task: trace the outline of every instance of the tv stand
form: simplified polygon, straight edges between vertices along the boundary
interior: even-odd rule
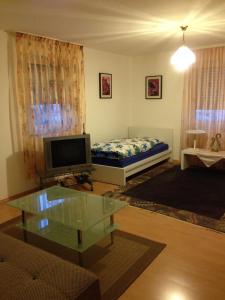
[[[82,170],[74,172],[74,171],[69,172],[61,174],[45,174],[40,175],[40,189],[42,189],[50,185],[54,182],[59,185],[66,187],[72,187],[77,185],[82,185],[86,183],[90,186],[90,190],[93,191],[93,182],[91,174],[91,173],[93,169],[92,167],[86,170]]]
[[[76,179],[77,184],[82,185],[86,183],[88,183],[90,186],[92,192],[93,190],[93,183],[91,175],[91,173],[86,171],[85,171],[75,174],[72,175],[74,179]],[[61,182],[60,180],[60,185],[65,187],[72,186],[74,185],[72,184],[68,184],[66,180],[62,180]]]

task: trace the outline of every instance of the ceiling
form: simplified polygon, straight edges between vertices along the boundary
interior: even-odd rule
[[[225,45],[225,0],[129,0],[14,0],[0,0],[0,28],[5,30],[26,32],[81,44],[87,47],[128,55],[141,55],[156,51],[176,49],[182,43],[182,35],[179,26],[184,25],[189,25],[185,38],[187,45],[194,48],[221,45]]]

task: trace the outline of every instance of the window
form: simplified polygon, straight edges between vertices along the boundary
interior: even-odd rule
[[[225,121],[225,109],[221,110],[215,109],[216,110],[210,109],[212,110],[203,109],[199,109],[197,110],[196,111],[196,121],[210,122],[213,121]]]
[[[27,67],[30,69],[32,81],[32,102],[31,109],[31,117],[28,122],[34,126],[30,126],[30,132],[31,134],[43,136],[43,135],[56,134],[62,130],[60,129],[68,130],[74,127],[75,123],[75,120],[72,116],[70,107],[66,104],[62,104],[62,93],[64,86],[64,81],[59,78],[60,71],[58,67],[50,65],[31,64]]]
[[[205,148],[209,148],[212,138],[218,133],[225,132],[225,47],[214,47],[216,48],[200,49],[195,51],[196,55],[196,63],[188,71],[185,75],[184,82],[184,91],[182,127],[183,132],[182,137],[182,147],[185,148],[190,146],[186,132],[189,129],[198,129],[203,130],[207,133],[199,140],[199,147]],[[221,144],[225,145],[224,137],[222,134],[222,140]]]

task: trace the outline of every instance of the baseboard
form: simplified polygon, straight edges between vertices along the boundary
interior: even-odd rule
[[[30,190],[19,193],[12,196],[10,196],[6,198],[0,199],[0,203],[2,203],[13,200],[17,199],[17,198],[25,196],[31,193],[33,193],[41,189],[38,187],[31,189]]]

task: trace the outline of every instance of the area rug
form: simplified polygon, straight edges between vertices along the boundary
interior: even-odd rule
[[[179,166],[175,166],[171,163],[164,163],[140,175],[129,180],[125,189],[119,189],[117,192],[107,193],[108,196],[127,201],[133,206],[142,208],[170,216],[182,220],[213,229],[218,231],[225,232],[225,194],[224,190],[225,178],[225,172],[218,170],[213,170],[205,168],[191,168],[181,171]]]
[[[101,291],[103,300],[113,300],[118,298],[129,286],[149,265],[160,253],[166,245],[124,232],[116,230],[114,234],[114,243],[110,244],[110,238],[105,239],[85,252],[82,256],[83,266],[96,274],[100,280]],[[78,257],[76,251],[62,246],[30,233],[28,233],[27,238],[29,243],[70,261],[73,263],[77,263]],[[16,218],[8,222],[0,225],[0,230],[16,238],[23,240],[23,231],[14,225],[20,220]]]

